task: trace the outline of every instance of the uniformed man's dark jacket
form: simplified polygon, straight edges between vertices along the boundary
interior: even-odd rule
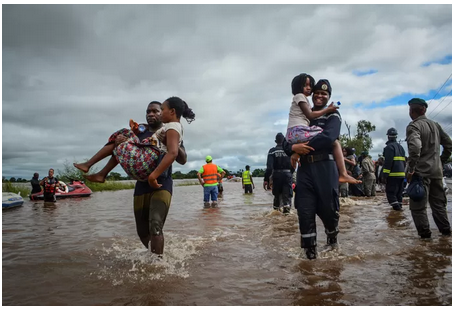
[[[281,144],[276,146],[270,149],[268,153],[267,160],[267,166],[264,178],[264,181],[269,182],[269,178],[272,174],[272,170],[291,170],[292,173],[294,170],[291,165],[290,161],[290,157],[284,151]]]
[[[406,161],[405,156],[405,152],[402,146],[394,140],[386,141],[386,146],[383,152],[385,160],[382,172],[381,177],[386,179],[388,177],[396,177],[405,178],[405,167]]]
[[[309,141],[308,145],[316,149],[307,155],[328,154],[332,154],[332,146],[335,141],[339,138],[341,125],[341,117],[339,112],[333,112],[322,116],[312,120],[310,126],[318,126],[322,128],[323,132],[317,135]],[[283,148],[287,155],[291,156],[290,155],[294,153],[292,150],[292,144],[289,144],[285,139],[283,143]]]

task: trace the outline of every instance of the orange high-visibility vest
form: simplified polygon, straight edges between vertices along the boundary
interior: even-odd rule
[[[203,179],[205,184],[213,184],[218,183],[218,172],[217,165],[216,165],[212,163],[208,163],[204,165],[203,166],[204,171],[201,175],[201,176]]]

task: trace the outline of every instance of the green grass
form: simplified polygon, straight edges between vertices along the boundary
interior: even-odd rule
[[[6,182],[2,184],[2,192],[10,192],[18,194],[20,193],[21,196],[24,197],[28,196],[30,194],[30,190],[28,188],[24,187],[13,186],[11,182]]]
[[[93,192],[104,191],[112,191],[128,189],[134,189],[136,183],[128,182],[107,181],[104,183],[95,183],[87,181],[85,183]]]
[[[200,185],[199,181],[183,181],[185,182],[181,182],[173,185],[178,187],[181,186],[185,186]],[[174,183],[174,180],[173,181]]]

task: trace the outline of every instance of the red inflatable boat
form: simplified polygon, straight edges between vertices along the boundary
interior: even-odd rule
[[[89,197],[92,193],[91,189],[84,184],[83,182],[79,181],[72,181],[71,183],[65,186],[65,190],[61,190],[59,187],[58,190],[55,194],[57,199],[67,198],[82,197]],[[31,194],[29,199],[34,200],[43,200],[43,191],[40,191],[42,192]]]

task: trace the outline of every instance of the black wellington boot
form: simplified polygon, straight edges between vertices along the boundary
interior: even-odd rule
[[[151,252],[161,256],[163,255],[164,245],[164,238],[163,234],[159,234],[161,235],[151,235],[150,246],[151,244]]]
[[[305,252],[308,259],[313,260],[311,259],[316,259],[317,256],[316,249],[315,247],[311,247],[309,248],[305,248]]]

